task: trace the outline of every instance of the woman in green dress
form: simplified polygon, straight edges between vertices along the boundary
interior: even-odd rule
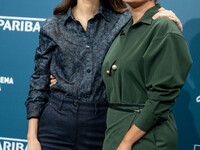
[[[175,121],[170,109],[174,104],[187,77],[192,61],[187,45],[181,33],[175,23],[166,18],[160,18],[152,21],[152,16],[156,13],[161,6],[156,4],[156,0],[123,0],[128,3],[133,17],[116,38],[109,50],[105,58],[102,68],[102,75],[106,88],[107,97],[109,104],[109,108],[107,114],[107,126],[103,149],[104,150],[177,150],[177,131]]]

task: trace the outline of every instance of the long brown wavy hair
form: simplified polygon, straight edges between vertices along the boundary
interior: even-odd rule
[[[109,9],[110,9],[118,13],[122,13],[127,10],[127,6],[126,5],[123,1],[124,0],[101,0],[101,1],[105,6],[106,7]],[[53,15],[54,14],[66,14],[66,13],[71,6],[75,6],[77,2],[77,0],[64,0],[55,8],[54,9]]]

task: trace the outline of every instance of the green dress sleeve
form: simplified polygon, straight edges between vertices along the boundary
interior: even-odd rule
[[[149,46],[147,50],[143,56],[144,76],[145,84],[147,92],[148,98],[145,103],[145,107],[140,114],[135,123],[136,126],[142,130],[147,132],[159,123],[165,120],[167,120],[170,109],[174,104],[176,99],[179,94],[182,87],[187,77],[190,68],[192,63],[192,60],[186,43],[182,35],[175,33],[168,33],[163,37],[154,39]]]

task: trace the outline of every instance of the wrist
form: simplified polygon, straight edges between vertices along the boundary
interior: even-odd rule
[[[130,146],[132,146],[134,143],[129,139],[125,137],[122,142],[127,145]]]
[[[39,140],[36,138],[27,138],[28,142],[37,142]]]
[[[35,135],[27,135],[27,140],[37,140],[37,136]]]

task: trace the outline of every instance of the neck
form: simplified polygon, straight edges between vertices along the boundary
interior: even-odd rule
[[[77,0],[77,4],[73,9],[73,11],[76,15],[81,16],[87,20],[88,20],[92,18],[93,18],[98,11],[100,7],[100,0]]]
[[[145,12],[152,7],[155,6],[155,2],[153,1],[148,1],[144,3],[139,5],[140,4],[129,4],[129,5],[131,12],[133,20],[133,24],[134,24],[141,19]]]

